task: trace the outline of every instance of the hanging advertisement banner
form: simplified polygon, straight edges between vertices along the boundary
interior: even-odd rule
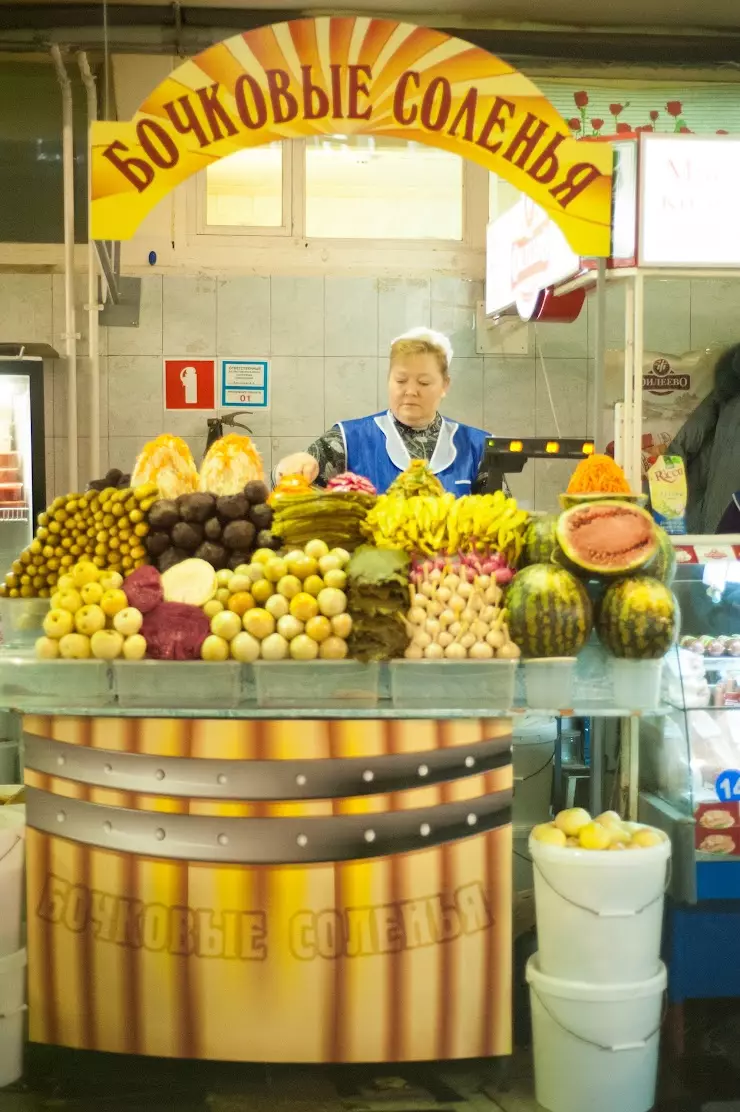
[[[574,140],[570,128],[532,82],[507,63],[466,42],[429,28],[364,17],[322,17],[281,23],[234,36],[181,65],[147,97],[132,122],[94,122],[91,135],[91,226],[94,239],[128,239],[161,198],[192,174],[237,151],[280,140],[335,133],[376,135],[424,143],[470,159],[509,181],[539,204],[562,230],[572,249],[582,255],[607,256],[610,248],[612,153],[610,144],[584,144]]]

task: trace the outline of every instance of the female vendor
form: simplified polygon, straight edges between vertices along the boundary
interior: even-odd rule
[[[450,387],[449,369],[453,353],[449,341],[444,335],[426,328],[416,328],[397,338],[391,345],[388,384],[388,411],[352,420],[339,422],[302,452],[282,458],[275,469],[276,481],[286,474],[302,473],[308,481],[323,486],[333,477],[347,470],[368,478],[381,494],[414,459],[425,459],[446,490],[458,496],[469,493],[477,476],[487,434],[480,429],[449,420],[439,413],[438,407]]]

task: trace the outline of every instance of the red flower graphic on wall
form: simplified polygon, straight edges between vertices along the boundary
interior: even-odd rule
[[[655,124],[659,118],[659,112],[655,110],[651,110],[649,114],[650,119]]]
[[[682,102],[678,101],[669,101],[666,105],[666,110],[669,115],[675,118],[679,117],[682,112]]]
[[[577,108],[581,109],[586,107],[589,103],[588,93],[585,91],[580,91],[573,94],[575,104]]]
[[[716,131],[716,134],[721,135],[726,135],[730,133],[724,129],[720,129]]]
[[[646,132],[651,133],[655,130],[652,125],[643,125],[636,128],[636,133],[641,133]]]
[[[580,132],[581,128],[581,121],[578,117],[573,117],[568,121],[568,125],[573,132]]]
[[[604,125],[604,120],[600,118],[592,118],[591,123],[594,133],[598,133],[602,129]]]
[[[617,117],[623,112],[625,106],[617,103],[609,104],[609,111],[612,116]]]
[[[626,122],[618,122],[616,126],[616,130],[617,134],[623,134],[632,132],[632,128],[630,124]]]

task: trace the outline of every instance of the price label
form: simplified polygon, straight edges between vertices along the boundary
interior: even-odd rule
[[[729,769],[720,773],[715,782],[715,790],[719,800],[725,802],[735,802],[740,801],[740,770],[734,769]]]

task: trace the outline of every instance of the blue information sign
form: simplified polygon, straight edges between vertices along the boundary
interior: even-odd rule
[[[721,771],[715,782],[715,790],[719,800],[725,802],[731,802],[740,801],[740,770],[734,769]]]
[[[269,408],[269,361],[257,359],[221,359],[220,394],[222,408],[234,408],[265,409]]]

